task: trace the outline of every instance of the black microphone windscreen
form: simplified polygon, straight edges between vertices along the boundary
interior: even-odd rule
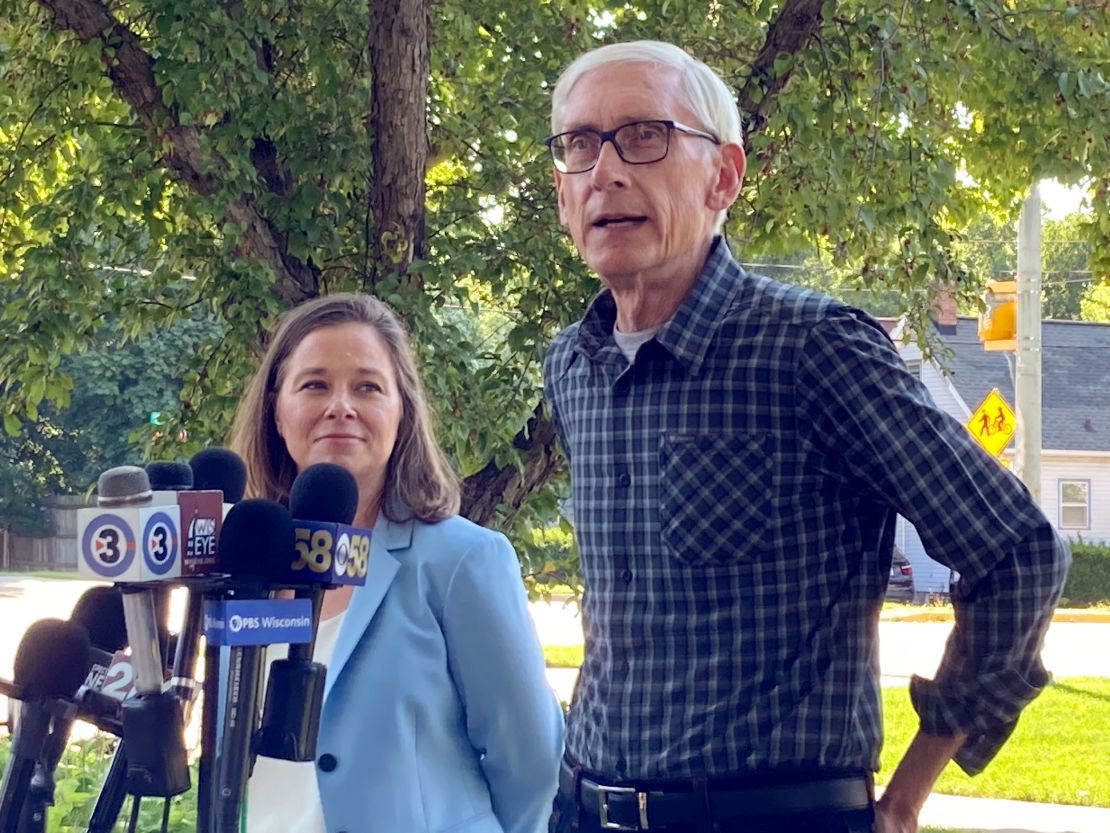
[[[275,502],[262,499],[246,499],[235,504],[224,518],[217,549],[220,570],[236,578],[256,578],[265,580],[286,575],[295,550],[295,535],[292,517],[286,508]]]
[[[193,477],[193,488],[197,490],[222,490],[224,503],[238,503],[242,498],[246,487],[247,471],[243,460],[234,452],[228,449],[219,447],[210,447],[202,450],[193,455],[189,462]]]
[[[13,682],[23,687],[23,701],[73,696],[85,680],[91,668],[89,636],[84,627],[76,623],[54,619],[43,619],[32,624],[26,631],[17,648],[13,666]]]
[[[168,461],[158,461],[147,463],[144,467],[147,473],[152,490],[175,491],[182,491],[191,489],[193,484],[193,472],[189,465],[185,463]]]
[[[310,520],[332,523],[350,524],[356,512],[358,499],[358,485],[352,474],[341,466],[333,463],[323,462],[306,467],[295,479],[291,489],[289,502],[290,512],[295,519]]]
[[[98,586],[86,590],[77,601],[70,616],[70,621],[82,625],[87,630],[90,641],[96,648],[111,653],[121,649],[127,645],[127,638],[122,596],[118,588],[111,586]]]

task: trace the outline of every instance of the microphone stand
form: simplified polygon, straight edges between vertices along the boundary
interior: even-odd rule
[[[120,814],[126,793],[126,780],[127,764],[125,742],[122,737],[118,741],[112,760],[98,796],[87,829],[87,833],[112,833]]]
[[[47,807],[52,806],[54,801],[55,782],[53,772],[47,769],[43,762],[39,761],[36,765],[32,779],[25,796],[18,828],[19,833],[46,833]]]

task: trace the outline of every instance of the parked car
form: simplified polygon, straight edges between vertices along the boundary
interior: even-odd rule
[[[914,600],[914,587],[913,568],[908,559],[899,548],[895,546],[892,561],[890,575],[885,598],[892,601],[910,602]]]

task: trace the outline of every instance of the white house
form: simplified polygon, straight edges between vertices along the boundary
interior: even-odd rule
[[[1042,418],[1041,507],[1064,537],[1110,543],[1110,324],[1054,320],[1042,322]],[[922,361],[921,351],[913,341],[902,344],[904,319],[893,324],[891,334],[909,368],[917,372],[939,406],[964,423],[992,388],[997,388],[1012,408],[1016,402],[1008,352],[986,352],[977,337],[977,319],[942,313],[936,324],[938,337],[950,354],[935,361]],[[948,592],[948,569],[928,557],[913,526],[900,517],[896,541],[914,566],[915,588],[918,593]],[[1000,456],[1007,465],[1013,456],[1013,442]]]

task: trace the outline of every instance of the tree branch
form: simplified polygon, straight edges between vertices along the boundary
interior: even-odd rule
[[[563,463],[555,451],[556,435],[554,424],[544,413],[543,403],[537,405],[527,424],[513,439],[513,447],[522,453],[523,462],[521,466],[513,465],[499,466],[492,459],[484,468],[464,480],[461,513],[477,524],[492,525],[498,521],[497,510],[502,504],[512,514],[519,510],[527,496],[542,487]]]
[[[199,195],[210,196],[218,190],[219,176],[226,167],[225,162],[203,146],[201,131],[193,126],[182,125],[174,108],[165,106],[154,76],[154,60],[143,48],[139,38],[132,30],[113,17],[102,0],[38,0],[52,15],[55,28],[73,33],[81,43],[99,41],[106,72],[120,96],[130,105],[143,127],[156,142],[168,141],[170,149],[163,162]],[[259,212],[249,194],[239,194],[227,207],[225,218],[242,230],[238,248],[241,253],[252,255],[268,265],[276,276],[278,293],[287,304],[293,305],[317,294],[317,275],[315,269],[289,254],[285,237]]]
[[[802,51],[817,34],[823,24],[822,13],[829,0],[786,0],[774,21],[769,27],[764,44],[752,65],[751,72],[738,97],[738,104],[745,121],[745,134],[761,130],[766,118],[766,114],[774,97],[787,83],[792,75],[792,71],[776,72],[775,63],[780,56],[790,56]]]

